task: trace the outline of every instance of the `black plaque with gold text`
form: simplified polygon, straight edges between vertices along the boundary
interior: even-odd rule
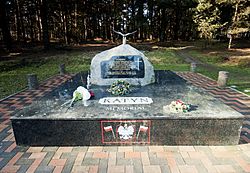
[[[144,67],[144,63],[142,57],[137,55],[133,55],[135,56],[112,56],[110,60],[101,62],[101,72],[102,78],[143,78],[145,73],[144,72],[145,68]]]

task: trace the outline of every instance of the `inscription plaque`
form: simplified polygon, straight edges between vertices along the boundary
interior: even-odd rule
[[[142,57],[137,55],[133,55],[135,56],[112,56],[110,60],[101,62],[101,74],[102,78],[144,78],[144,63]]]

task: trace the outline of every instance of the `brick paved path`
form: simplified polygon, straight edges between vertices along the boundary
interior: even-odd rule
[[[148,173],[197,173],[210,173],[208,172],[216,173],[220,172],[225,173],[235,172],[239,173],[250,172],[250,131],[250,97],[244,95],[228,88],[224,89],[216,87],[215,81],[198,74],[186,72],[176,73],[193,84],[205,89],[214,96],[241,113],[246,116],[241,133],[241,143],[249,143],[233,146],[136,146],[102,147],[22,147],[16,146],[14,137],[9,118],[15,111],[50,92],[54,88],[70,79],[72,75],[57,76],[45,82],[36,90],[24,91],[0,102],[0,172],[39,172],[43,173],[58,172],[85,172],[92,173],[96,172],[123,173],[141,172]]]

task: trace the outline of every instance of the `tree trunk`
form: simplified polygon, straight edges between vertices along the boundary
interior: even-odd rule
[[[84,28],[83,26],[84,32],[83,30],[84,38],[85,42],[87,39],[87,20],[85,16],[83,20],[83,24]]]
[[[174,27],[173,29],[174,35],[173,39],[176,40],[178,40],[178,36],[180,27],[180,19],[179,21],[181,13],[180,5],[178,1],[179,0],[177,0],[176,4],[175,13],[175,18]]]
[[[140,40],[144,40],[144,26],[143,28],[144,23],[143,8],[143,1],[141,0],[137,3],[139,3],[138,12],[138,16],[137,20],[138,18],[139,28],[139,36]]]
[[[20,10],[20,14],[19,12],[20,16],[20,20],[21,28],[22,38],[25,43],[26,41],[26,31],[24,26],[24,22],[23,17],[24,19],[22,11],[19,7]],[[22,6],[18,6],[20,7]]]
[[[66,43],[66,44],[70,44],[70,41],[71,37],[70,39],[69,26],[69,21],[68,23],[69,19],[67,18],[69,18],[69,14],[67,6],[67,2],[65,0],[63,3],[63,8],[64,14],[63,12],[64,16],[63,15],[64,20],[65,34],[66,38],[65,36],[66,40],[65,39]]]
[[[48,4],[47,0],[42,0],[40,14],[41,12],[41,21],[43,32],[43,39],[44,49],[47,50],[50,48],[49,34],[48,27],[48,13],[47,8],[48,10]]]
[[[207,49],[208,45],[208,40],[206,38],[204,41],[204,49]]]
[[[66,10],[67,10],[65,6],[65,4],[63,1],[61,4],[61,14],[60,12],[61,16],[61,22],[63,27],[64,35],[63,33],[64,37],[65,44],[69,44],[68,31],[67,21]]]
[[[233,26],[235,22],[236,22],[238,13],[238,4],[239,6],[238,2],[236,2],[235,11],[233,19]],[[229,34],[229,40],[228,49],[231,49],[232,40],[233,38],[232,34]]]
[[[36,9],[36,20],[38,28],[38,39],[37,37],[38,41],[41,41],[42,39],[42,30],[41,17],[40,18],[41,14],[40,9],[38,7],[41,6],[41,5],[40,1],[37,1],[37,4],[38,8],[37,6]]]
[[[34,28],[33,21],[31,15],[29,15],[28,19],[29,23],[28,21],[29,24],[30,34],[31,43],[34,43],[34,33],[33,26]]]
[[[16,19],[16,23],[17,37],[17,41],[20,41],[21,39],[21,30],[20,26],[21,28],[20,20],[23,20],[20,18],[19,1],[17,0],[15,1],[15,5]]]
[[[11,50],[12,46],[11,42],[11,37],[9,25],[9,21],[6,11],[6,6],[5,2],[7,2],[2,0],[0,2],[0,14],[1,12],[0,16],[1,18],[0,22],[1,21],[0,26],[2,29],[3,36],[3,40],[5,44],[7,49],[10,50]]]
[[[65,38],[65,43],[68,44],[69,44],[68,30],[68,28],[67,24],[68,26],[67,17],[65,13],[63,13],[63,20],[64,26],[63,24],[64,28],[64,30],[65,34],[64,32]]]
[[[160,34],[160,40],[161,42],[165,41],[166,33],[166,8],[165,7],[161,9],[161,19]]]
[[[152,41],[153,37],[153,2],[151,1],[148,2],[149,14],[149,21],[150,21],[148,30],[149,32],[149,36]]]
[[[77,17],[78,13],[77,8],[77,2],[75,2],[75,6],[74,17],[74,27],[77,28]]]
[[[228,49],[231,49],[231,46],[233,37],[230,35],[228,46]]]

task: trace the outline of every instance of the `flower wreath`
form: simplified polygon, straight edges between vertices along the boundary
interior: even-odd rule
[[[117,95],[115,96],[121,95],[125,95],[129,93],[130,91],[130,84],[127,82],[122,80],[118,80],[116,81],[112,84],[108,90],[108,92],[109,92],[113,95]]]
[[[170,111],[175,113],[182,112],[186,113],[186,112],[190,111],[190,109],[191,105],[184,102],[180,100],[176,100],[178,101],[172,101],[170,105],[169,106]]]

